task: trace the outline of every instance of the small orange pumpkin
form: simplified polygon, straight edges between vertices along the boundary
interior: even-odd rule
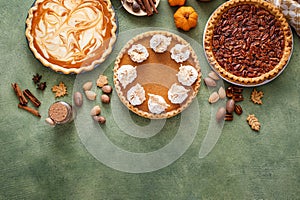
[[[168,0],[170,6],[183,6],[185,4],[186,0]]]
[[[181,6],[174,14],[174,20],[176,27],[181,29],[185,31],[189,31],[192,28],[196,27],[198,20],[198,15],[196,11],[190,6]]]

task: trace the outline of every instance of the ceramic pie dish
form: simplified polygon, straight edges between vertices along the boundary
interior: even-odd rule
[[[78,1],[66,0],[37,0],[29,11],[26,23],[26,35],[30,48],[34,55],[43,65],[52,69],[57,72],[61,72],[65,74],[73,73],[77,74],[86,71],[90,71],[95,68],[98,64],[102,63],[112,51],[113,46],[116,40],[116,35],[117,27],[115,13],[109,0],[82,0]]]
[[[121,2],[125,10],[129,13],[136,16],[147,16],[147,14],[144,10],[140,9],[138,12],[134,12],[131,4],[130,6],[126,1],[127,0],[121,0]],[[155,7],[157,8],[160,2],[160,0],[156,0],[155,3]]]
[[[285,18],[279,9],[267,2],[258,0],[231,0],[221,5],[211,16],[207,23],[204,35],[204,48],[207,60],[213,69],[225,80],[232,83],[244,86],[255,86],[269,82],[279,75],[283,70],[287,64],[292,53],[293,41],[291,30]]]
[[[133,112],[143,117],[152,119],[167,118],[173,117],[183,111],[192,101],[197,96],[201,81],[201,72],[199,62],[195,53],[187,41],[175,34],[165,31],[149,31],[136,36],[127,43],[120,52],[116,59],[114,70],[114,82],[117,93],[120,99],[127,108]]]

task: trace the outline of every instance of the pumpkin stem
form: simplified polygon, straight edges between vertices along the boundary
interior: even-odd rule
[[[189,13],[185,13],[184,16],[188,21],[189,18]]]

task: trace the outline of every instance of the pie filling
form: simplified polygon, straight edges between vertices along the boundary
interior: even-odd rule
[[[116,25],[114,19],[114,14],[111,9],[110,5],[108,5],[107,1],[93,0],[44,0],[36,3],[29,13],[32,14],[27,21],[28,29],[26,34],[30,42],[32,42],[31,47],[35,54],[41,56],[41,59],[49,63],[65,68],[79,68],[91,65],[94,60],[100,59],[110,46],[111,45],[111,38],[115,37],[115,33]]]
[[[281,23],[275,19],[275,17],[268,11],[263,8],[250,4],[245,4],[233,7],[223,13],[213,32],[214,36],[212,41],[213,49],[213,53],[218,63],[228,72],[241,77],[257,77],[270,71],[277,65],[282,57],[284,49],[284,35],[281,27]]]
[[[259,0],[231,0],[221,5],[212,15],[208,21],[204,37],[204,46],[207,59],[210,64],[219,75],[229,82],[245,85],[255,85],[265,83],[277,76],[287,64],[292,52],[293,40],[291,31],[287,22],[283,15],[277,7],[267,2]]]
[[[197,93],[200,86],[200,81],[201,75],[199,63],[196,57],[195,53],[187,42],[175,35],[168,32],[160,31],[151,31],[137,36],[128,42],[122,50],[116,60],[114,71],[114,81],[118,95],[123,103],[132,111],[141,116],[148,118],[169,118],[179,113],[188,106]],[[134,71],[137,76],[132,76],[130,71]],[[173,59],[175,54],[179,59]],[[124,85],[124,80],[128,80]],[[181,45],[179,49],[177,45]],[[128,70],[129,68],[134,70]]]

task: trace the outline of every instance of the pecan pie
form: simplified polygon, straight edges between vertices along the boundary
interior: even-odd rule
[[[116,39],[116,33],[117,27],[114,10],[109,0],[37,0],[28,13],[28,17],[26,21],[26,36],[29,42],[29,46],[36,58],[40,60],[42,64],[55,70],[66,74],[92,70],[96,65],[102,63],[111,52]]]
[[[122,102],[133,112],[143,117],[152,119],[163,118],[168,118],[178,114],[182,111],[192,102],[199,90],[201,79],[201,74],[199,62],[195,53],[188,42],[177,35],[166,31],[150,31],[138,35],[129,41],[121,51],[116,59],[114,70],[114,82],[117,93]]]
[[[259,0],[231,0],[220,6],[212,15],[207,24],[204,39],[204,46],[207,59],[216,72],[226,80],[230,82],[245,85],[257,85],[271,80],[281,72],[287,63],[292,53],[292,33],[286,20],[278,8],[267,2]]]

